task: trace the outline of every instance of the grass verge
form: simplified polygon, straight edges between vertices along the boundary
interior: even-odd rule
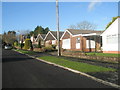
[[[36,54],[32,51],[30,51],[17,49],[14,51],[22,52],[20,53],[29,54],[31,55]]]
[[[60,58],[53,56],[43,56],[38,58],[40,59],[51,62],[57,64],[61,65],[62,66],[70,68],[76,70],[87,73],[88,72],[99,72],[112,71],[116,71],[116,69],[101,67],[103,66],[97,66],[84,63],[77,62],[71,61],[61,58]]]
[[[100,56],[113,57],[120,57],[120,54],[116,54],[106,53],[97,53],[91,52],[89,53],[84,53],[87,55],[93,55]]]

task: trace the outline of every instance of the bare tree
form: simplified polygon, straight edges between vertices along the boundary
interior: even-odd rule
[[[19,33],[22,35],[26,35],[30,33],[30,30],[19,30]]]
[[[2,38],[4,42],[5,42],[12,45],[16,39],[16,32],[14,31],[8,31],[8,33],[4,33]]]
[[[97,25],[94,24],[90,22],[86,21],[81,21],[83,22],[78,23],[75,25],[70,25],[69,28],[71,29],[75,29],[88,30],[95,30],[97,26]]]
[[[72,29],[76,29],[78,28],[74,25],[70,25],[69,28]]]

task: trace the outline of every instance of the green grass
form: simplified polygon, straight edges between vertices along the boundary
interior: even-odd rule
[[[89,53],[84,53],[87,55],[93,55],[100,56],[113,57],[120,57],[120,54],[116,54],[106,53],[97,53],[91,52]]]
[[[32,51],[29,51],[17,49],[16,51],[26,54],[31,54],[29,55],[36,54]]]
[[[112,71],[116,71],[116,69],[101,67],[102,66],[97,66],[84,63],[72,61],[67,60],[60,57],[50,56],[41,56],[43,57],[39,57],[39,58],[44,60],[47,61],[57,64],[61,65],[62,66],[63,66],[76,70],[83,72],[99,72]]]

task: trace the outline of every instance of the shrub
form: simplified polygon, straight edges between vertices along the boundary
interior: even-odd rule
[[[26,39],[25,42],[23,49],[27,50],[32,48],[32,43],[30,39]]]
[[[18,42],[16,40],[14,43],[14,46],[18,46]]]
[[[39,48],[43,47],[41,45],[41,40],[39,40],[38,43],[38,48]]]
[[[56,49],[56,45],[52,45],[52,48],[55,49]]]
[[[33,44],[33,48],[38,48],[38,45],[37,44]]]
[[[46,53],[48,51],[53,51],[55,49],[51,46],[53,45],[48,45],[50,46],[43,47],[43,49]]]
[[[21,50],[24,46],[24,43],[22,43],[20,44]]]

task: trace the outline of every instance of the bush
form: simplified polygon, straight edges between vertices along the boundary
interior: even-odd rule
[[[52,45],[52,48],[55,49],[56,49],[56,45]]]
[[[37,44],[33,44],[33,48],[38,48],[38,45]]]
[[[25,42],[23,49],[28,50],[28,49],[32,49],[32,43],[30,39],[26,39]]]
[[[14,46],[18,46],[18,42],[16,40],[14,43]]]
[[[53,45],[50,45],[46,47],[43,47],[43,49],[45,52],[49,51],[53,51],[55,49],[51,46]]]
[[[39,40],[38,43],[38,48],[39,48],[43,47],[41,45],[41,40]]]

